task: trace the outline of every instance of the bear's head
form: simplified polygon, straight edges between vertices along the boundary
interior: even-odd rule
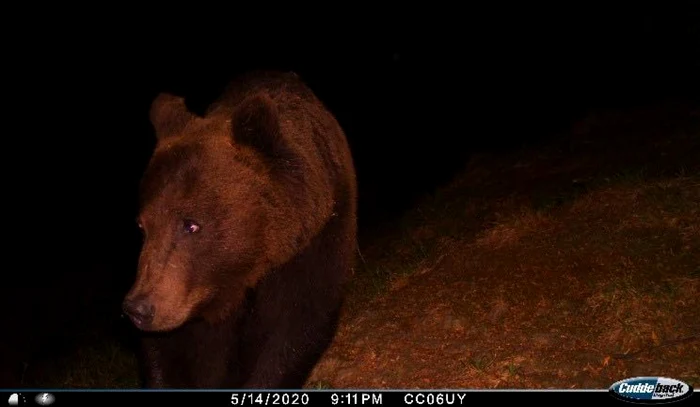
[[[213,321],[226,317],[241,303],[248,288],[253,286],[269,270],[291,258],[302,227],[298,219],[285,214],[284,208],[293,205],[294,195],[289,193],[287,188],[294,184],[299,165],[288,142],[282,138],[278,111],[271,99],[264,95],[253,95],[240,102],[235,109],[220,109],[201,116],[188,111],[182,97],[162,93],[151,104],[150,119],[156,131],[157,144],[141,183],[141,200],[138,220],[144,239],[135,282],[124,301],[124,311],[138,328],[147,331],[169,331],[198,316]]]

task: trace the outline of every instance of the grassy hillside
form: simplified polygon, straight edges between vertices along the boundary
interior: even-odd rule
[[[403,222],[363,248],[363,258],[344,323],[333,348],[317,368],[309,386],[356,387],[484,388],[605,387],[630,375],[664,375],[695,384],[700,380],[700,301],[700,131],[698,111],[662,108],[624,112],[597,112],[575,126],[560,142],[503,155],[476,155],[462,174],[405,215]]]

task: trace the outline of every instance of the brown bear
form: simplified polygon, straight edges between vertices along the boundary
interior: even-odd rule
[[[139,222],[144,238],[135,282],[124,300],[123,310],[144,335],[142,360],[145,387],[167,388],[301,388],[335,334],[346,283],[352,273],[356,239],[356,176],[349,146],[340,123],[295,73],[257,72],[237,78],[202,116],[189,111],[181,97],[162,93],[151,104],[150,117],[158,141],[141,183]]]

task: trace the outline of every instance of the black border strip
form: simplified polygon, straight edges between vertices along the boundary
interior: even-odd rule
[[[35,397],[43,393],[49,393],[54,397],[51,406],[102,406],[117,405],[136,406],[144,403],[161,406],[185,403],[194,406],[377,406],[399,405],[404,406],[461,405],[487,403],[512,403],[512,405],[537,402],[566,403],[574,402],[592,405],[601,403],[616,405],[636,405],[633,403],[614,397],[608,389],[560,390],[372,390],[309,390],[269,391],[203,390],[130,390],[92,389],[84,390],[41,389],[1,389],[0,394],[4,406],[13,392],[18,394],[19,406],[40,406]],[[698,405],[700,397],[694,391],[690,396],[680,401],[667,404],[675,406]]]

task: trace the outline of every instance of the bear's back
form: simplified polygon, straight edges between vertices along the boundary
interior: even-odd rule
[[[297,73],[274,71],[253,71],[238,77],[229,84],[221,95],[209,108],[206,115],[212,118],[216,116],[230,118],[245,101],[255,96],[265,96],[274,105],[284,139],[291,144],[297,155],[317,170],[316,176],[323,178],[330,177],[324,181],[333,184],[343,179],[350,200],[355,201],[356,189],[355,171],[349,145],[344,131],[331,111],[316,95]]]

